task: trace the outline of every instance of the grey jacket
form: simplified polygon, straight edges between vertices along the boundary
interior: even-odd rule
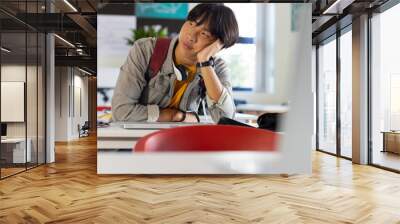
[[[178,37],[175,37],[171,42],[166,59],[159,72],[156,76],[149,81],[148,85],[144,75],[146,71],[156,42],[156,38],[144,38],[136,41],[130,51],[125,63],[121,66],[119,75],[112,99],[112,113],[114,121],[147,121],[151,122],[156,121],[159,117],[160,109],[168,107],[172,98],[176,76],[174,72],[173,57],[173,50]],[[224,87],[223,92],[218,102],[215,102],[206,95],[208,115],[209,113],[215,123],[223,116],[234,118],[235,108],[232,96],[232,91],[226,64],[222,59],[216,57],[214,69],[221,82]],[[201,101],[200,73],[200,69],[198,69],[194,79],[188,86],[180,102],[179,109],[185,111],[193,111],[197,112]]]

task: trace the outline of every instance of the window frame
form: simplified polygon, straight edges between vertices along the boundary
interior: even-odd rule
[[[341,119],[340,115],[341,111],[340,104],[341,106],[341,91],[340,87],[341,83],[341,71],[340,62],[341,58],[340,51],[340,41],[341,36],[348,32],[352,32],[352,22],[324,39],[320,40],[316,45],[316,69],[315,77],[316,83],[316,128],[316,151],[326,153],[337,157],[352,161],[352,158],[342,155],[341,150]],[[319,118],[320,120],[319,113],[320,109],[319,100],[319,81],[320,83],[319,76],[320,76],[319,71],[319,50],[320,45],[328,43],[332,41],[336,41],[336,152],[332,153],[320,148],[319,137]]]
[[[372,30],[373,32],[372,24],[372,20],[376,14],[381,14],[390,9],[400,4],[398,0],[388,0],[383,4],[372,10],[368,11],[368,21],[367,19],[368,27],[367,35],[368,43],[368,55],[367,53],[368,67],[367,71],[368,75],[368,90],[367,88],[368,94],[368,122],[367,127],[368,137],[368,141],[367,164],[371,166],[379,168],[385,170],[397,173],[400,173],[400,170],[377,164],[373,162],[373,138],[372,121],[373,117],[372,110],[372,96],[373,92],[372,87],[372,76],[373,78],[372,59],[373,55],[372,46],[373,37]]]
[[[234,44],[244,44],[255,45],[256,47],[256,36],[241,36],[239,35],[237,42]],[[239,85],[240,86],[232,86],[232,90],[236,92],[243,92],[250,93],[254,91],[255,87],[254,85],[251,87]],[[257,79],[257,67],[256,65],[254,77],[255,79],[256,81]],[[256,7],[256,22],[255,20],[256,24],[258,19],[258,10]],[[235,10],[231,8],[234,13],[235,13]],[[256,55],[255,58],[256,60]],[[239,19],[238,17],[237,19]],[[228,6],[229,8],[229,5]],[[256,48],[257,50],[257,47]]]

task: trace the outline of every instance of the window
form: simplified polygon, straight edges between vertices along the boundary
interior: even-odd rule
[[[343,156],[350,158],[352,157],[352,33],[350,29],[349,31],[345,33],[340,36],[340,119],[341,123],[340,128],[341,141],[340,154]]]
[[[400,170],[400,105],[399,101],[400,95],[400,64],[398,59],[398,55],[400,51],[400,34],[397,30],[398,24],[400,20],[400,6],[399,4],[379,14],[374,15],[371,20],[372,47],[371,52],[372,63],[371,82],[371,117],[372,153],[371,155],[373,164],[397,170]]]
[[[317,147],[319,150],[334,154],[338,156],[351,159],[352,155],[352,26],[350,25],[340,31],[340,36],[334,35],[325,40],[320,43],[317,53],[318,75],[318,88],[317,92],[318,98],[318,124],[317,122],[318,132]],[[338,125],[338,120],[341,123]]]
[[[318,148],[321,150],[336,154],[336,84],[336,40],[334,36],[331,41],[319,46],[318,51],[318,61],[319,67],[318,76],[318,101],[319,111],[318,118],[319,116],[318,131]]]
[[[231,83],[233,87],[250,88],[254,89],[256,74],[255,66],[256,58],[256,47],[254,41],[256,34],[256,22],[257,6],[261,6],[261,4],[230,3],[224,4],[231,8],[235,14],[239,28],[239,42],[230,48],[222,51],[219,54],[226,62],[230,70],[231,78]]]
[[[0,12],[0,79],[1,105],[0,103],[2,134],[2,142],[0,145],[0,179],[10,176],[45,163],[46,154],[45,147],[45,119],[45,93],[45,66],[46,54],[45,50],[46,40],[44,33],[26,26],[4,12]],[[21,10],[20,14],[22,17],[26,13],[44,13],[40,6],[44,4],[44,1],[26,2],[21,2],[17,2]],[[1,1],[0,7],[14,4]],[[3,100],[12,95],[15,101]],[[15,110],[10,110],[10,106],[14,106]]]

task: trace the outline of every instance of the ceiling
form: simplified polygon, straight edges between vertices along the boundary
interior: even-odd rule
[[[313,40],[313,44],[319,43],[323,40],[336,33],[336,31],[344,28],[352,23],[352,19],[364,13],[371,12],[387,2],[389,0],[318,0],[313,2],[312,33]]]
[[[62,65],[79,66],[84,67],[96,74],[97,37],[96,33],[97,27],[97,8],[101,11],[112,5],[119,5],[121,10],[125,7],[129,12],[133,10],[127,5],[132,5],[134,0],[47,0],[47,6],[45,0],[0,0],[0,25],[3,33],[2,38],[2,44],[14,50],[16,55],[21,54],[26,54],[25,49],[25,31],[53,32],[62,38],[55,38],[56,65]],[[312,28],[313,44],[317,43],[335,33],[337,29],[351,24],[352,18],[366,11],[374,9],[388,1],[386,0],[273,0],[261,2],[278,3],[312,3]],[[30,42],[33,37],[29,36],[27,49],[28,55],[35,52],[36,44]],[[72,44],[67,43],[61,39],[65,40]],[[247,1],[237,1],[240,2],[249,2]]]
[[[2,32],[2,45],[13,51],[7,54],[9,60],[21,58],[26,54],[28,59],[33,57],[38,49],[36,47],[36,39],[32,40],[36,35],[36,33],[50,32],[57,34],[55,42],[56,65],[69,66],[78,66],[95,74],[97,69],[96,56],[97,43],[96,38],[97,17],[96,7],[97,3],[96,0],[47,0],[47,5],[45,0],[29,0],[25,1],[11,0],[0,0],[0,24]],[[29,33],[25,39],[25,31]],[[24,42],[28,40],[28,45]],[[35,33],[31,35],[29,32]],[[44,47],[40,44],[39,47]]]

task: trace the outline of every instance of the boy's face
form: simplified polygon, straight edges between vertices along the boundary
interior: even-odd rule
[[[203,49],[214,42],[217,38],[213,36],[209,30],[207,23],[204,23],[200,25],[195,21],[191,21],[187,20],[183,25],[180,31],[179,36],[179,41],[177,46],[178,50],[186,56],[191,59],[196,57],[197,53],[199,53]]]

